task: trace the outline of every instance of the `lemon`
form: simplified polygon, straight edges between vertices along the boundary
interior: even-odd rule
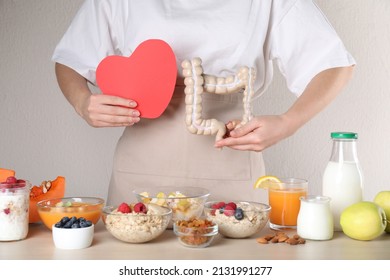
[[[259,177],[255,183],[254,186],[255,189],[266,189],[270,188],[273,184],[274,183],[281,183],[281,180],[275,176],[269,175],[264,175],[266,176]]]

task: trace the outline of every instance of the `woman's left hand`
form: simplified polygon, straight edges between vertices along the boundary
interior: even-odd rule
[[[290,123],[288,119],[285,115],[276,115],[274,116],[259,116],[255,117],[245,125],[231,131],[229,137],[218,141],[215,143],[215,147],[218,148],[228,147],[236,150],[251,151],[255,151],[260,152],[293,134],[296,131],[288,124]]]

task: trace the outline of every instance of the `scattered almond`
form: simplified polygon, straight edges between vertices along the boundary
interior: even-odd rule
[[[257,243],[262,244],[267,244],[270,242],[275,244],[278,243],[286,243],[290,245],[306,244],[306,240],[300,237],[299,235],[295,234],[291,237],[290,237],[284,232],[277,232],[274,234],[268,234],[263,236],[256,239]]]
[[[288,238],[287,236],[279,236],[278,238],[278,242],[281,243],[285,242]]]
[[[264,237],[259,237],[261,238],[257,238],[256,241],[261,244],[267,244],[270,242]]]

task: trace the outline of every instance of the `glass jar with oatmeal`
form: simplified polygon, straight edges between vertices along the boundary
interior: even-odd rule
[[[30,182],[22,180],[17,180],[14,178],[8,178],[6,182],[1,182],[0,185],[0,241],[12,241],[25,239],[28,233],[29,219],[29,204]]]

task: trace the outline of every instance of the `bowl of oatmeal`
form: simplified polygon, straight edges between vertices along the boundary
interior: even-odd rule
[[[218,225],[220,233],[224,236],[230,238],[247,238],[261,231],[267,223],[269,219],[270,206],[266,204],[254,202],[234,201],[229,202],[217,201],[210,201],[205,204],[204,211],[206,218]]]
[[[133,192],[136,196],[138,201],[149,204],[154,204],[170,208],[172,211],[172,222],[169,226],[171,229],[174,222],[180,220],[188,220],[194,217],[199,217],[202,215],[204,206],[210,194],[209,190],[199,187],[158,187],[152,188],[143,188],[134,190]]]
[[[145,243],[157,238],[166,230],[172,215],[172,211],[170,208],[153,204],[145,204],[141,202],[133,204],[122,203],[118,206],[107,206],[103,208],[102,215],[102,219],[107,230],[116,238],[124,242],[133,243]]]
[[[209,246],[212,242],[215,237],[218,233],[218,225],[209,220],[202,218],[192,218],[189,220],[180,220],[176,221],[173,225],[173,230],[178,239],[181,244],[187,247],[196,248],[204,248]]]

